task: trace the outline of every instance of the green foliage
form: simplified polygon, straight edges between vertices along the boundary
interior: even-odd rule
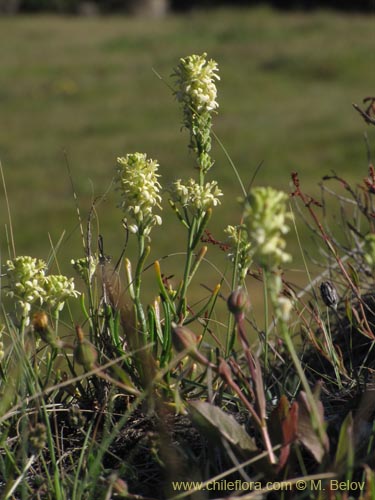
[[[293,484],[315,478],[351,481],[362,475],[361,490],[370,495],[375,481],[369,468],[374,450],[373,429],[374,399],[366,388],[375,367],[373,261],[369,256],[374,228],[374,168],[356,189],[335,174],[324,179],[344,186],[344,196],[322,187],[340,205],[341,226],[334,224],[323,203],[306,193],[297,173],[292,174],[294,205],[285,193],[274,188],[251,187],[242,202],[241,224],[231,226],[229,243],[218,242],[207,231],[209,221],[216,216],[221,193],[216,180],[208,181],[208,175],[216,177],[211,147],[216,102],[217,64],[205,55],[183,58],[174,72],[173,95],[181,95],[183,122],[189,133],[189,147],[195,156],[195,174],[164,191],[158,163],[142,153],[129,153],[119,159],[116,180],[125,242],[119,250],[120,258],[116,264],[104,253],[103,236],[93,239],[91,214],[84,225],[78,205],[77,212],[83,245],[81,257],[71,261],[85,291],[79,296],[70,277],[48,274],[44,260],[16,254],[10,217],[9,245],[15,257],[3,266],[8,304],[3,308],[0,350],[0,440],[3,498],[107,499],[116,496],[173,498],[172,481],[192,479],[197,474],[205,484],[230,475],[258,481],[265,493],[283,482]],[[299,210],[320,244],[322,270],[313,281],[306,263],[308,283],[302,291],[284,277],[284,266],[291,260],[283,237],[289,230]],[[150,260],[150,252],[158,233],[174,234],[174,226],[182,226],[185,244],[183,263],[176,276],[169,276],[169,260],[175,249],[175,239],[169,239],[170,255],[162,260]],[[201,265],[218,246],[227,256],[227,266],[219,272],[220,282],[208,289],[204,302],[196,304],[192,284],[201,277]],[[253,277],[261,281],[272,318],[266,316],[261,327],[249,310],[254,294]],[[152,301],[145,301],[143,275],[148,268],[152,269],[156,293]],[[167,196],[175,224],[168,227],[154,211],[161,210],[162,196]],[[222,322],[216,321],[215,313],[222,298],[229,307]],[[367,122],[374,125],[373,99],[369,108],[359,111]],[[346,402],[340,415],[333,414],[331,406],[337,396]],[[59,314],[65,305],[71,318],[65,326]],[[150,474],[155,481],[146,491],[142,474]],[[83,320],[80,325],[70,304],[75,304]],[[129,246],[135,246],[134,258],[124,256]],[[320,492],[333,490],[332,483],[326,482]],[[353,419],[351,411],[357,400],[357,413]],[[223,290],[223,283],[230,283],[228,295]],[[55,262],[59,268],[56,249],[52,248]],[[330,308],[322,314],[322,302]],[[250,341],[250,331],[258,340]]]

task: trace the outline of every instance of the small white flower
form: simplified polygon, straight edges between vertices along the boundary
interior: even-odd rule
[[[153,216],[155,217],[155,222],[157,225],[161,225],[162,223],[162,218],[158,215]]]
[[[139,229],[139,227],[135,224],[131,224],[127,226],[128,229],[131,233],[136,234],[138,233]]]

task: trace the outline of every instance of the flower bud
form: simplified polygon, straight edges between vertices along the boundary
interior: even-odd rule
[[[110,479],[112,483],[113,490],[120,496],[125,498],[129,495],[127,483],[116,475],[116,473],[112,473],[114,474],[111,474]]]
[[[245,290],[241,287],[237,287],[234,291],[232,291],[227,300],[227,305],[229,310],[232,314],[237,315],[244,314],[245,310],[249,307],[249,301],[248,296]]]
[[[216,366],[212,363],[198,350],[197,345],[201,339],[201,336],[198,336],[185,326],[179,325],[172,323],[172,340],[175,350],[180,353],[185,351],[192,359],[205,366],[210,367],[216,370]]]
[[[191,351],[195,349],[199,341],[199,337],[189,329],[187,327],[173,323],[172,324],[172,341],[175,348],[177,352],[181,352],[186,350]]]
[[[41,312],[37,312],[33,315],[32,324],[34,331],[39,335],[42,340],[53,347],[57,347],[58,342],[55,334],[50,328],[48,322],[48,315],[43,311],[39,311]]]

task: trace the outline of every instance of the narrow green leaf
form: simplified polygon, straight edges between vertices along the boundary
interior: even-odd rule
[[[353,419],[351,411],[346,417],[344,421],[341,426],[340,431],[338,444],[335,457],[335,465],[339,471],[342,467],[342,469],[347,471],[348,475],[352,469],[354,462],[354,455],[353,424]]]

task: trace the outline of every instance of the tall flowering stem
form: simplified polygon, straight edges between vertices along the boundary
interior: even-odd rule
[[[255,261],[262,267],[271,301],[274,309],[276,322],[301,380],[302,385],[307,396],[311,409],[312,425],[323,446],[325,446],[326,440],[324,430],[320,424],[319,413],[315,399],[309,385],[297,354],[289,331],[288,324],[293,306],[292,300],[282,295],[281,266],[291,260],[291,256],[285,251],[286,243],[283,236],[289,231],[288,221],[292,220],[292,215],[287,209],[288,196],[281,191],[277,191],[270,187],[258,187],[253,189],[244,201],[244,220],[248,233],[248,238],[251,243],[250,252]],[[266,337],[264,349],[264,358],[266,369],[268,365],[268,338]]]
[[[288,221],[293,217],[287,210],[287,203],[288,197],[284,192],[276,190],[271,187],[257,187],[252,189],[248,196],[243,201],[243,216],[244,224],[247,230],[250,247],[250,254],[252,258],[263,270],[265,292],[269,293],[276,315],[280,312],[280,302],[285,298],[281,297],[282,283],[280,271],[281,266],[291,260],[291,256],[285,251],[286,243],[283,236],[289,231]],[[268,333],[264,343],[264,359],[266,368],[268,364]],[[268,318],[265,317],[265,331],[268,332]]]
[[[196,155],[199,180],[189,179],[186,183],[179,179],[175,182],[171,190],[171,198],[170,202],[179,219],[188,230],[187,249],[184,272],[179,291],[179,303],[177,307],[177,316],[186,316],[186,294],[192,275],[193,256],[196,248],[212,214],[212,209],[220,203],[219,199],[223,194],[216,181],[207,182],[205,176],[214,164],[210,154],[211,144],[212,115],[218,109],[216,83],[219,79],[217,62],[207,59],[207,53],[201,55],[192,55],[181,59],[174,71],[173,76],[176,82],[175,95],[178,101],[182,104],[183,112],[183,124],[189,130],[190,136],[189,146]]]
[[[178,315],[185,315],[186,301],[186,293],[192,277],[192,268],[194,252],[209,221],[214,207],[220,204],[220,198],[223,194],[218,186],[216,181],[208,182],[201,186],[191,178],[187,184],[183,184],[181,180],[175,182],[171,192],[172,197],[171,203],[179,218],[188,230],[188,235],[186,256],[184,272],[179,294],[180,298],[179,304],[177,310]]]
[[[153,227],[162,223],[161,216],[154,212],[161,209],[161,186],[158,180],[159,176],[157,172],[159,166],[157,161],[150,159],[143,153],[134,153],[117,159],[117,172],[116,181],[121,197],[120,208],[125,212],[125,222],[129,231],[137,235],[138,245],[138,259],[134,278],[127,273],[132,290],[132,297],[136,307],[138,319],[141,325],[142,332],[146,335],[147,325],[140,297],[141,283],[141,278],[145,262],[150,250],[148,243],[150,239],[150,234]]]
[[[183,119],[184,126],[190,131],[190,147],[196,154],[199,167],[201,186],[203,183],[204,176],[212,166],[213,162],[210,156],[211,144],[211,137],[212,115],[219,106],[217,100],[217,91],[215,82],[220,79],[218,73],[218,64],[213,60],[207,60],[207,53],[200,55],[193,55],[180,59],[179,65],[175,68],[172,76],[176,79],[177,86],[175,93],[178,101],[182,103],[184,116]]]

